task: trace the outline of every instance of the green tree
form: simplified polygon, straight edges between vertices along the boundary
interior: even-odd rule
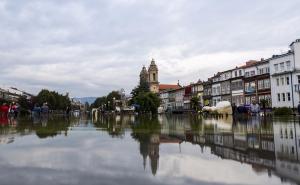
[[[47,89],[44,89],[39,92],[39,93],[35,98],[35,102],[39,104],[40,105],[47,102],[49,107],[54,110],[65,110],[67,106],[70,106],[71,104],[71,102],[68,96],[69,95],[63,95],[58,93],[58,92],[46,90]]]
[[[139,95],[139,93],[145,93],[150,92],[149,84],[146,79],[142,78],[141,78],[138,86],[133,89],[131,93],[133,97],[135,97]]]
[[[91,105],[92,108],[99,108],[103,106],[104,105],[105,105],[105,109],[108,110],[114,110],[114,106],[115,100],[119,100],[121,99],[121,95],[120,95],[119,91],[114,91],[110,92],[107,96],[100,97],[95,100]]]
[[[191,106],[193,110],[198,111],[199,109],[199,97],[195,96],[191,98]]]
[[[121,98],[121,96],[119,92],[117,91],[113,91],[108,94],[106,99],[107,99],[108,110],[114,110],[115,99],[116,100],[120,100]]]
[[[18,102],[20,106],[20,110],[22,114],[28,114],[28,110],[30,110],[32,105],[31,106],[31,102],[25,97],[27,96],[21,96],[18,101]]]
[[[53,109],[55,109],[56,101],[55,96],[48,90],[44,89],[40,91],[36,98],[37,99],[37,103],[40,105],[41,105],[46,102],[47,102],[49,107]]]
[[[157,113],[157,110],[160,104],[160,99],[157,94],[155,94],[151,92],[145,92],[147,93],[142,92],[137,95],[139,96],[134,97],[132,101],[134,102],[132,103],[139,105],[139,107],[138,111],[141,112],[150,112],[154,114]]]

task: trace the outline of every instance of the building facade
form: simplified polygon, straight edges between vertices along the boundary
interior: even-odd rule
[[[237,107],[238,106],[244,105],[244,79],[243,81],[244,75],[244,68],[242,67],[236,67],[236,68],[232,70],[231,88],[232,102],[233,105],[234,103]]]
[[[299,96],[300,88],[299,90],[300,78],[300,40],[298,39],[290,45],[291,50],[284,54],[280,55],[273,55],[273,57],[269,59],[270,61],[270,69],[271,83],[272,97],[273,107],[288,107],[293,108],[297,107],[300,99]]]
[[[196,82],[198,83],[191,84],[192,90],[191,88],[192,97],[198,97],[199,99],[199,105],[204,105],[203,95],[204,91],[203,82],[201,81]]]
[[[225,101],[232,102],[231,99],[232,98],[231,91],[231,81],[232,71],[230,70],[228,71],[223,72],[220,74],[221,86],[221,101]]]
[[[268,59],[262,59],[259,61],[252,60],[247,62],[244,66],[237,67],[233,69],[222,72],[219,72],[204,82],[192,84],[183,88],[180,85],[176,86],[177,89],[175,94],[179,92],[180,96],[176,95],[178,101],[173,101],[178,103],[173,107],[182,107],[189,110],[191,107],[190,103],[191,97],[196,96],[200,98],[199,103],[205,106],[215,106],[221,101],[228,101],[237,106],[249,105],[254,102],[262,104],[263,101],[267,107],[285,107],[296,108],[300,100],[300,38],[290,44],[290,50],[284,54],[278,55],[274,55]],[[160,89],[157,77],[158,70],[153,61],[147,72],[149,77],[149,82],[152,86],[151,90],[156,91]],[[191,87],[191,91],[186,89]],[[170,89],[172,93],[174,89]],[[169,101],[171,99],[169,93]]]
[[[213,77],[212,78],[212,105],[214,106],[221,101],[221,77],[219,73],[217,74]]]
[[[210,77],[207,81],[203,82],[203,105],[206,106],[212,106],[213,102],[212,104],[212,80]]]

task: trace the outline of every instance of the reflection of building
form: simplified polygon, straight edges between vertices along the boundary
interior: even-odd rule
[[[151,168],[152,174],[155,175],[156,175],[159,164],[159,143],[160,145],[159,135],[155,134],[151,135],[149,136],[151,137],[141,140],[140,141],[140,153],[143,157],[143,163],[144,169],[146,168],[147,164],[147,159],[149,156],[149,161]]]
[[[275,121],[274,124],[275,147],[276,159],[276,173],[280,176],[284,178],[291,179],[300,183],[300,155],[299,151],[300,145],[300,125],[297,123],[289,123],[277,121]]]

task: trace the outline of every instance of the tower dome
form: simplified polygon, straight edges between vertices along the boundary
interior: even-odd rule
[[[157,73],[158,69],[156,63],[155,65],[155,61],[156,60],[152,59],[151,63],[148,69],[149,74],[151,70],[152,71],[156,71]]]
[[[140,73],[140,80],[143,81],[148,81],[148,72],[145,66],[144,65]]]

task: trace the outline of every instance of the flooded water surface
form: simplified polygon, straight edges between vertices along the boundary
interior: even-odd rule
[[[69,184],[80,185],[100,184],[117,185],[148,184],[162,185],[187,184],[191,185],[205,184],[209,185],[236,184],[259,185],[300,184],[300,127],[298,118],[235,118],[229,117],[220,119],[204,118],[199,116],[177,115],[166,115],[154,117],[140,116],[121,116],[101,117],[95,121],[87,118],[70,119],[56,118],[27,119],[23,118],[16,120],[1,120],[0,131],[0,184],[45,185]]]

